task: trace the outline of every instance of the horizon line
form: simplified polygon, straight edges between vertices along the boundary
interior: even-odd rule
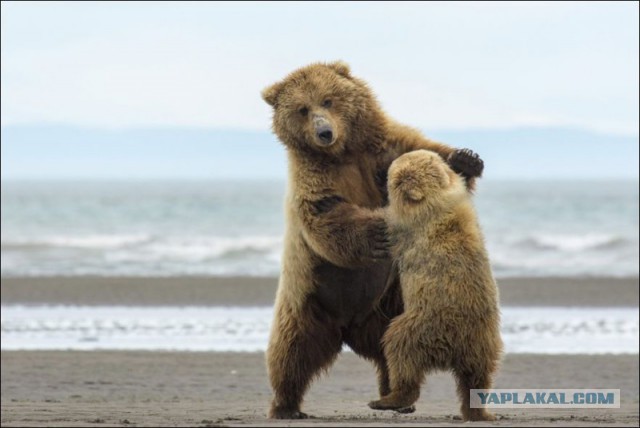
[[[165,182],[169,181],[180,182],[250,182],[263,181],[286,182],[288,179],[286,175],[280,176],[233,177],[163,177],[159,176],[155,177],[130,177],[126,178],[118,177],[96,177],[89,176],[67,177],[0,177],[0,183],[11,182],[55,182],[60,183],[71,182],[114,183],[141,182]],[[578,176],[576,177],[549,176],[545,177],[498,177],[482,178],[481,182],[503,182],[507,181],[518,182],[544,182],[555,181],[596,182],[632,181],[640,183],[640,177],[608,177]]]
[[[6,123],[0,122],[0,130],[11,128],[57,128],[75,130],[110,132],[149,131],[170,131],[185,130],[233,132],[264,133],[274,134],[268,125],[264,128],[245,127],[247,128],[198,125],[182,125],[178,124],[162,125],[120,126],[107,126],[60,123]],[[574,125],[560,125],[556,124],[538,125],[528,125],[488,126],[454,127],[440,127],[428,128],[423,126],[407,125],[415,128],[432,132],[454,132],[521,131],[548,130],[556,130],[580,132],[602,135],[635,138],[640,138],[640,128],[634,132],[596,129]]]

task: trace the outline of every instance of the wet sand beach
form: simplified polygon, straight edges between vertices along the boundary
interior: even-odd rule
[[[303,410],[316,418],[303,421],[269,421],[265,416],[271,394],[262,353],[101,351],[3,351],[1,355],[2,371],[1,402],[2,426],[227,426],[241,425],[298,426],[389,426],[460,425],[454,381],[447,372],[429,376],[414,414],[406,415],[371,410],[365,404],[376,396],[375,372],[370,364],[351,353],[343,353],[329,372],[314,383],[306,397]],[[129,305],[222,305],[264,306],[272,303],[277,280],[269,278],[120,278],[79,277],[75,278],[1,278],[2,304]],[[509,388],[620,388],[622,405],[620,409],[507,409],[494,412],[501,417],[494,425],[515,426],[637,426],[639,404],[638,355],[506,355],[495,387]],[[638,307],[638,279],[594,278],[590,279],[522,278],[500,280],[502,304],[512,306],[577,306]]]
[[[16,304],[117,305],[154,306],[163,305],[176,305],[269,306],[273,304],[278,279],[265,277],[110,277],[88,276],[77,277],[0,278],[1,304]],[[585,306],[594,307],[638,306],[639,292],[639,278],[498,278],[502,306]]]

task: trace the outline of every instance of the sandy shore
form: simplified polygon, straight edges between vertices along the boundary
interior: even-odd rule
[[[108,426],[113,425],[146,426],[287,425],[265,419],[265,411],[271,395],[267,380],[263,354],[106,352],[2,352],[2,425]],[[496,425],[585,426],[638,426],[638,356],[551,356],[513,355],[506,357],[495,386],[514,388],[621,388],[621,409],[522,410],[514,409],[496,412],[501,418]],[[376,393],[374,370],[370,364],[347,352],[340,357],[329,374],[314,383],[306,398],[304,409],[318,419],[306,420],[304,424],[316,426],[332,425],[401,426],[414,424],[461,425],[460,421],[453,419],[457,412],[454,381],[449,374],[440,374],[429,377],[414,415],[401,415],[371,410],[365,405]]]
[[[115,426],[194,426],[263,425],[286,426],[291,422],[266,420],[265,413],[271,394],[267,379],[263,353],[224,353],[15,351],[1,353],[1,426]],[[79,278],[1,278],[2,304],[150,305],[272,305],[277,280],[269,278],[116,278],[83,277]],[[639,426],[638,355],[507,355],[495,387],[513,388],[621,388],[622,404],[621,409],[507,410],[497,412],[501,418],[496,424],[506,426]],[[293,424],[313,426],[387,426],[460,425],[453,379],[447,374],[432,375],[425,386],[415,414],[407,415],[371,411],[365,404],[376,395],[375,374],[371,365],[350,353],[344,353],[328,375],[315,382],[307,396],[304,409],[317,418]],[[598,278],[594,279],[520,278],[499,280],[502,304],[510,306],[585,306],[638,307],[638,279]]]
[[[125,278],[95,277],[54,277],[50,278],[0,278],[0,288],[2,304],[65,304],[88,305],[245,305],[268,306],[273,304],[277,283],[276,278],[249,278],[245,277],[217,278],[208,277],[150,278],[137,277]],[[639,278],[508,278],[498,280],[502,305],[522,306],[638,306]]]

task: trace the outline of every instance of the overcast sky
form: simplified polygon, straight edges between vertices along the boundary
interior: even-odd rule
[[[522,126],[559,126],[629,135],[638,135],[639,51],[638,2],[600,3],[471,4],[467,3],[298,3],[257,4],[251,3],[38,3],[2,2],[2,126],[53,124],[98,128],[200,127],[267,131],[271,112],[258,96],[261,89],[293,69],[313,61],[343,59],[352,65],[353,72],[369,81],[390,114],[406,123],[433,129],[502,128]]]

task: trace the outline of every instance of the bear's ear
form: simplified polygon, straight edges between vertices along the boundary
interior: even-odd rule
[[[346,62],[342,61],[336,61],[331,63],[330,64],[329,62],[328,67],[332,69],[337,73],[342,76],[347,78],[351,78],[350,69],[349,65]]]
[[[262,90],[261,95],[264,101],[268,104],[273,107],[275,106],[278,98],[284,87],[284,82],[278,82]]]

